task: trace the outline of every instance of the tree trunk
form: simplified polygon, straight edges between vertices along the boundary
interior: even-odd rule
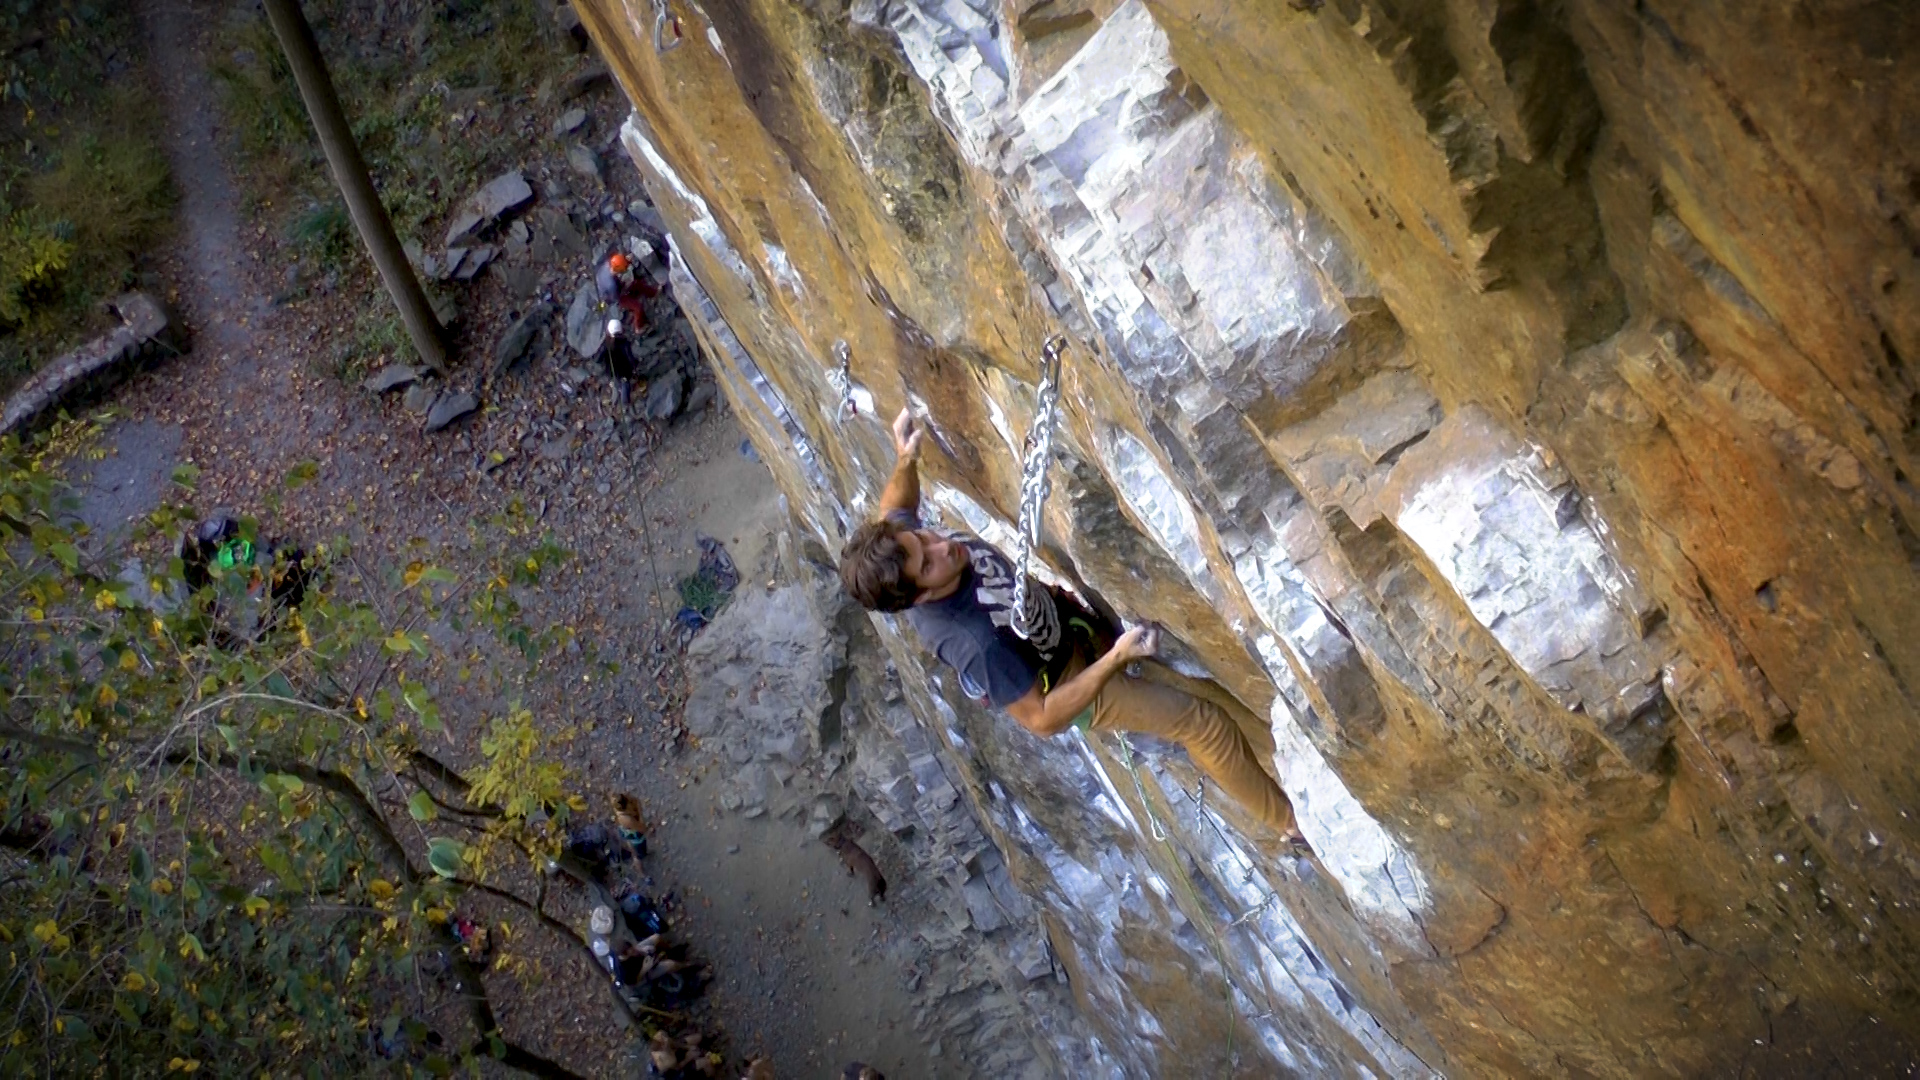
[[[412,343],[421,360],[443,376],[448,370],[439,323],[406,257],[372,182],[344,114],[312,31],[297,0],[264,0],[264,5],[286,57],[350,215],[400,314]]]

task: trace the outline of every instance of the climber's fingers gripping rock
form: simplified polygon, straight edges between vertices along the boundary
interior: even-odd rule
[[[917,459],[924,432],[915,421],[909,408],[902,408],[892,425],[892,433],[897,455],[902,459]]]
[[[1150,658],[1157,654],[1159,639],[1159,630],[1156,624],[1146,623],[1129,629],[1117,640],[1113,648],[1123,661],[1129,661]]]

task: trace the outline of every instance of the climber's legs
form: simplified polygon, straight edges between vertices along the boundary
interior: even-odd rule
[[[1278,780],[1272,761],[1276,745],[1268,722],[1249,709],[1218,683],[1185,675],[1163,663],[1155,662],[1140,665],[1140,677],[1218,706],[1234,721],[1247,741],[1256,762],[1271,776]]]
[[[1193,762],[1215,780],[1225,792],[1249,812],[1284,835],[1295,833],[1295,817],[1288,798],[1260,765],[1239,726],[1218,705],[1146,679],[1122,676],[1109,680],[1094,701],[1091,728],[1097,731],[1116,730],[1149,734],[1183,744]]]

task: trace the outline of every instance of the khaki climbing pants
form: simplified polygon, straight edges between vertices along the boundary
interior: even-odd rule
[[[1116,675],[1105,684],[1093,702],[1090,728],[1095,731],[1120,731],[1147,734],[1177,742],[1185,748],[1192,761],[1249,813],[1284,835],[1295,831],[1295,818],[1291,804],[1274,779],[1262,767],[1252,744],[1228,711],[1210,699],[1165,684],[1179,681],[1178,675],[1151,661],[1143,663],[1143,678]],[[1082,666],[1077,660],[1069,675]]]

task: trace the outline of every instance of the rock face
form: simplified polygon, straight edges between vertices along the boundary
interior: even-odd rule
[[[856,0],[849,6],[744,0],[681,10],[686,47],[656,55],[645,4],[587,0],[578,9],[637,109],[622,136],[673,237],[673,286],[732,406],[810,533],[830,552],[869,510],[892,462],[883,422],[908,401],[932,418],[923,489],[940,520],[1004,543],[1011,533],[1041,341],[1069,338],[1045,571],[1125,617],[1163,623],[1183,660],[1251,708],[1318,856],[1296,861],[1269,847],[1175,749],[1136,739],[1137,773],[1109,736],[1038,739],[968,701],[897,620],[875,619],[917,723],[1044,923],[1093,1034],[1034,1031],[1054,1057],[1125,1075],[1689,1075],[1805,1073],[1836,1057],[1874,1074],[1914,1062],[1920,972],[1920,722],[1920,507],[1910,480],[1920,448],[1919,191],[1909,149],[1920,135],[1920,13],[1895,4],[1827,10],[1591,0],[993,5],[985,0]],[[850,344],[854,387],[876,405],[840,420],[834,342]]]

